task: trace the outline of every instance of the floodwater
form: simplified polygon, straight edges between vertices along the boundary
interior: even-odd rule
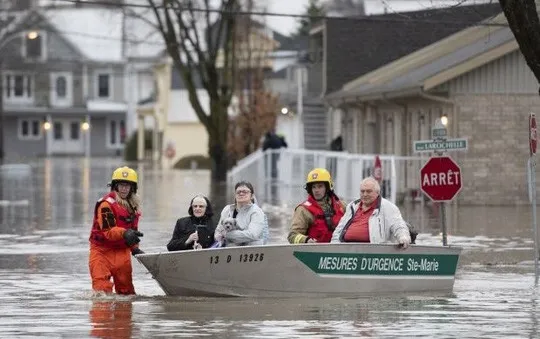
[[[167,297],[143,267],[134,259],[134,282],[138,295],[134,297],[93,297],[87,265],[89,229],[95,200],[107,191],[106,185],[112,170],[121,164],[115,160],[103,159],[58,158],[37,160],[31,164],[31,175],[2,176],[0,183],[0,338],[177,338],[181,337],[228,338],[410,338],[539,338],[540,299],[538,289],[534,287],[533,242],[530,210],[529,206],[507,207],[471,207],[449,208],[448,243],[464,247],[452,296],[442,297],[415,296],[360,299],[353,298],[287,299],[217,298],[189,298]],[[193,194],[211,192],[208,174],[204,172],[161,170],[147,166],[137,166],[141,180],[140,192],[144,200],[141,230],[145,233],[140,246],[144,251],[163,251],[171,235],[176,218],[186,215],[188,204]],[[402,206],[402,214],[420,229],[418,244],[436,244],[441,242],[437,208],[409,203]],[[271,241],[284,243],[294,202],[281,202],[278,207],[262,203],[271,221]],[[218,211],[233,194],[214,189],[212,198]],[[7,199],[18,202],[8,204]]]

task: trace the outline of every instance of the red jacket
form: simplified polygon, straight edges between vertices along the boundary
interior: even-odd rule
[[[140,216],[140,212],[135,212],[134,214],[130,214],[126,208],[116,202],[116,192],[112,191],[97,201],[94,211],[94,217],[93,224],[89,240],[96,245],[111,248],[122,249],[129,248],[123,239],[115,241],[108,240],[104,233],[109,229],[102,229],[98,223],[98,216],[97,214],[100,204],[104,201],[108,202],[111,207],[116,223],[116,227],[138,230],[138,223]]]
[[[333,231],[338,224],[341,218],[344,214],[344,209],[342,204],[338,198],[334,195],[331,196],[331,200],[333,215],[331,219],[333,225],[327,225],[323,210],[315,199],[310,194],[308,198],[304,203],[300,204],[309,211],[314,217],[314,223],[309,227],[307,236],[314,239],[318,242],[325,243],[329,243],[332,237]]]

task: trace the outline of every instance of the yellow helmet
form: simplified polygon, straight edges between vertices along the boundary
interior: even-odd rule
[[[310,184],[312,184],[318,182],[323,182],[328,183],[328,186],[329,190],[333,190],[333,183],[330,172],[329,171],[323,168],[316,168],[311,171],[308,174],[306,182],[306,188],[309,188]]]
[[[134,184],[133,187],[133,191],[135,192],[137,191],[138,177],[136,171],[131,168],[124,166],[125,167],[120,167],[113,171],[112,178],[110,186],[111,186],[111,190],[114,189],[116,183],[123,182],[128,182]]]

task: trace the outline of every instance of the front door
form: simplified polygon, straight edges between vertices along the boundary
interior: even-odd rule
[[[81,132],[80,120],[62,119],[57,119],[52,121],[52,135],[51,154],[83,154],[84,150]]]

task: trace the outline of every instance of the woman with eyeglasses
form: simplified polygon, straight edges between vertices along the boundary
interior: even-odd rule
[[[235,184],[235,203],[227,206],[222,210],[220,218],[214,234],[215,241],[224,243],[227,247],[233,246],[264,245],[264,235],[268,227],[265,215],[261,208],[255,202],[254,189],[251,183],[245,181],[241,181]],[[232,217],[235,221],[236,229],[227,231],[224,225],[225,222],[230,220]]]
[[[184,217],[177,220],[172,238],[167,246],[169,251],[174,251],[195,249],[208,248],[214,243],[214,232],[216,227],[212,217],[213,213],[212,207],[208,198],[202,195],[196,195],[191,201],[188,211],[189,216]]]

